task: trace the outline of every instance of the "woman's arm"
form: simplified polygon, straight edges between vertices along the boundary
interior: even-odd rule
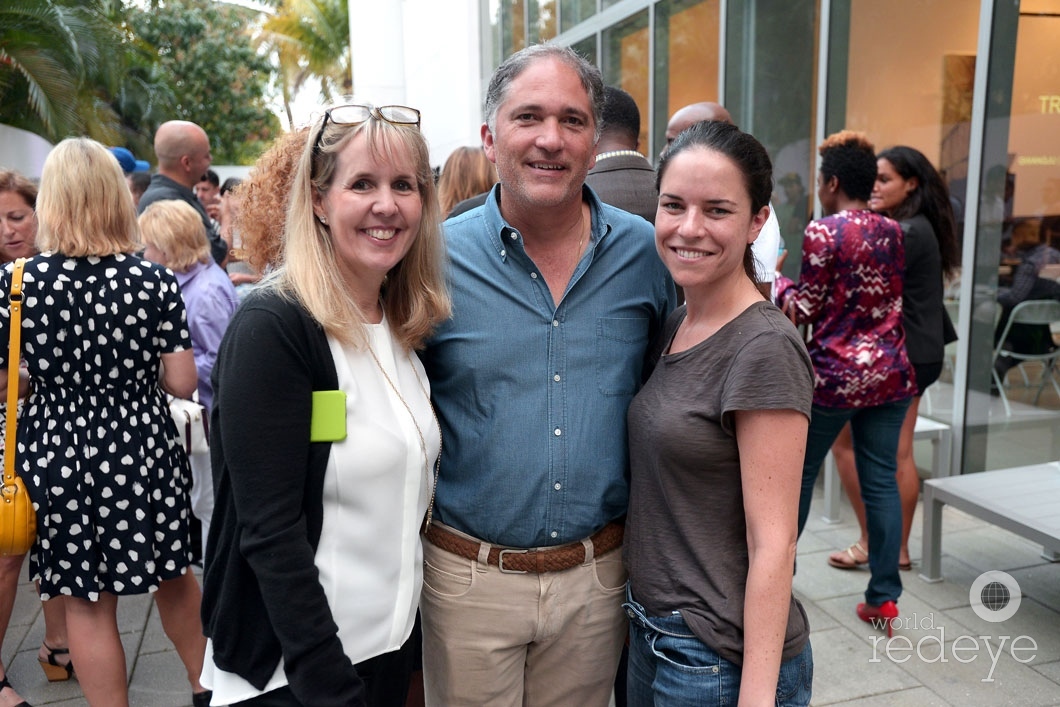
[[[233,273],[229,273],[229,278],[233,285],[237,285],[255,283],[261,280],[261,275],[253,272],[249,273],[231,272]]]
[[[222,340],[232,317],[238,305],[236,292],[223,280],[219,280],[200,290],[194,298],[186,297],[188,324],[192,340],[196,367],[199,381],[209,387],[212,372]],[[224,273],[218,267],[217,277],[223,279]],[[213,274],[205,271],[201,277]],[[211,269],[216,266],[209,264]]]
[[[180,398],[191,398],[197,386],[197,373],[192,349],[189,348],[181,351],[161,354],[160,385],[165,392]]]
[[[173,274],[165,268],[143,260],[149,277],[158,278],[161,315],[156,333],[159,344],[161,364],[159,375],[159,385],[166,392],[179,398],[191,398],[197,386],[197,377],[191,340],[187,330],[186,310],[179,286]]]
[[[797,536],[797,515],[808,421],[805,415],[794,410],[735,411],[735,430],[739,450],[749,558],[749,566],[745,592],[744,621],[744,651],[739,705],[774,705],[775,696],[791,601],[792,578]]]
[[[778,279],[777,304],[795,325],[812,323],[819,317],[823,306],[831,296],[835,274],[834,256],[835,236],[829,224],[814,221],[806,226],[799,283],[793,283],[785,278]]]
[[[29,389],[29,375],[26,369],[20,367],[18,381],[18,398],[23,399],[28,395]],[[0,403],[6,402],[6,397],[8,389],[8,378],[9,372],[7,368],[0,369]]]

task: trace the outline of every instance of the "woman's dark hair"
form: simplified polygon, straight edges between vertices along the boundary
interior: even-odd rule
[[[818,148],[821,159],[820,172],[826,182],[836,176],[840,187],[847,196],[858,201],[868,201],[875,183],[877,171],[875,149],[873,145],[863,133],[843,130],[827,137]]]
[[[950,276],[960,267],[957,241],[956,222],[947,186],[936,169],[920,151],[908,146],[895,146],[880,152],[876,159],[886,159],[904,180],[916,179],[918,185],[907,194],[906,198],[890,212],[891,218],[901,221],[923,213],[933,228],[939,246],[944,274]]]
[[[702,148],[720,153],[733,162],[743,176],[745,188],[750,198],[752,216],[769,204],[773,187],[772,164],[769,156],[764,147],[751,135],[743,132],[730,123],[718,121],[700,121],[681,132],[668,147],[659,162],[656,179],[656,190],[658,191],[663,177],[673,159],[681,153],[694,148]],[[750,279],[757,283],[757,278],[754,257],[749,243],[744,256],[744,269]]]
[[[224,195],[228,192],[234,190],[242,184],[243,180],[238,177],[228,177],[223,183],[220,188],[220,195]]]

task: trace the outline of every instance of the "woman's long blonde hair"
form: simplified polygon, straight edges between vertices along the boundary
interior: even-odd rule
[[[439,209],[426,141],[417,128],[395,125],[373,117],[358,125],[338,125],[328,123],[316,145],[312,143],[320,128],[308,131],[307,142],[294,176],[284,235],[284,264],[272,282],[296,298],[328,334],[345,343],[362,345],[367,341],[366,318],[348,290],[338,267],[330,233],[313,214],[313,193],[326,194],[334,176],[338,155],[354,136],[363,132],[371,154],[381,160],[393,160],[396,153],[403,152],[411,156],[415,167],[418,190],[422,201],[422,213],[418,232],[407,254],[389,273],[382,289],[382,307],[396,338],[409,349],[420,349],[437,324],[449,317],[450,304],[444,278],[444,258]]]
[[[43,165],[37,205],[38,231],[36,243],[39,251],[51,251],[70,257],[103,256],[121,253],[133,253],[140,249],[138,224],[131,193],[116,158],[101,144],[88,138],[69,138],[62,141],[50,152]]]

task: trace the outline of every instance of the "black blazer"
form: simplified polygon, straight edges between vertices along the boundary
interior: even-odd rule
[[[938,240],[927,218],[920,214],[900,223],[904,232],[905,264],[903,280],[903,327],[905,331],[907,353],[912,364],[930,364],[942,362],[944,357],[944,335],[947,316],[944,307],[944,291],[941,256]]]

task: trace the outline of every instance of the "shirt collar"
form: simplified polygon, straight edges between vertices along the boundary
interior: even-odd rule
[[[484,206],[484,217],[493,246],[502,260],[507,258],[509,248],[516,242],[522,247],[521,235],[513,239],[512,234],[519,234],[517,230],[506,222],[500,211],[500,182],[491,189]],[[596,247],[612,230],[612,224],[603,220],[602,203],[593,190],[587,185],[583,185],[582,199],[589,204],[591,222],[590,247]]]

